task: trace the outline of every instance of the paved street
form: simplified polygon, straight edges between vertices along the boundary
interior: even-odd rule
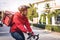
[[[34,27],[32,27],[33,30],[35,34],[39,34],[39,40],[60,40],[60,33],[52,32],[46,31],[42,29]],[[3,32],[0,32],[0,40],[14,40],[11,36],[9,32],[9,28],[6,29],[5,28]],[[25,35],[27,39],[27,34],[25,34]],[[3,29],[1,28],[0,28],[1,30]],[[7,32],[7,30],[8,30],[8,31]]]

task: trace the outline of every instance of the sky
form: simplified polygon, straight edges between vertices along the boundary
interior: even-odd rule
[[[0,10],[7,10],[16,11],[18,6],[23,5],[29,5],[27,4],[32,3],[40,1],[41,0],[36,1],[38,0],[0,0]]]
[[[28,5],[29,3],[33,3],[41,1],[44,1],[42,0],[0,0],[0,10],[8,10],[15,11],[19,11],[17,10],[18,6],[25,4],[23,5]],[[60,5],[60,1],[59,0],[55,0],[56,4],[59,5]],[[42,6],[43,6],[43,5],[42,4]]]

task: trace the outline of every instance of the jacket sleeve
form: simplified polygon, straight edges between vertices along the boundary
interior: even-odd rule
[[[30,24],[27,18],[26,17],[26,21],[25,25],[29,33],[30,31],[30,33],[33,32],[30,26]]]
[[[27,33],[27,29],[25,28],[24,27],[24,26],[21,22],[20,18],[18,16],[14,16],[14,19],[13,19],[17,27],[18,28],[23,32]]]

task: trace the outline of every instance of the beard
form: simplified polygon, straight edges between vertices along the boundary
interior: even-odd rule
[[[27,14],[22,14],[23,16],[27,16]]]

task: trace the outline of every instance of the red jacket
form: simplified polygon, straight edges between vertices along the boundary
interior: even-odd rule
[[[31,30],[30,25],[28,21],[27,17],[20,15],[20,13],[18,12],[16,13],[14,14],[16,15],[14,15],[12,23],[14,23],[11,28],[10,31],[10,32],[14,32],[18,30],[19,31],[26,32],[24,33],[28,32],[32,32],[32,28]],[[24,25],[25,25],[25,26],[24,27]]]

